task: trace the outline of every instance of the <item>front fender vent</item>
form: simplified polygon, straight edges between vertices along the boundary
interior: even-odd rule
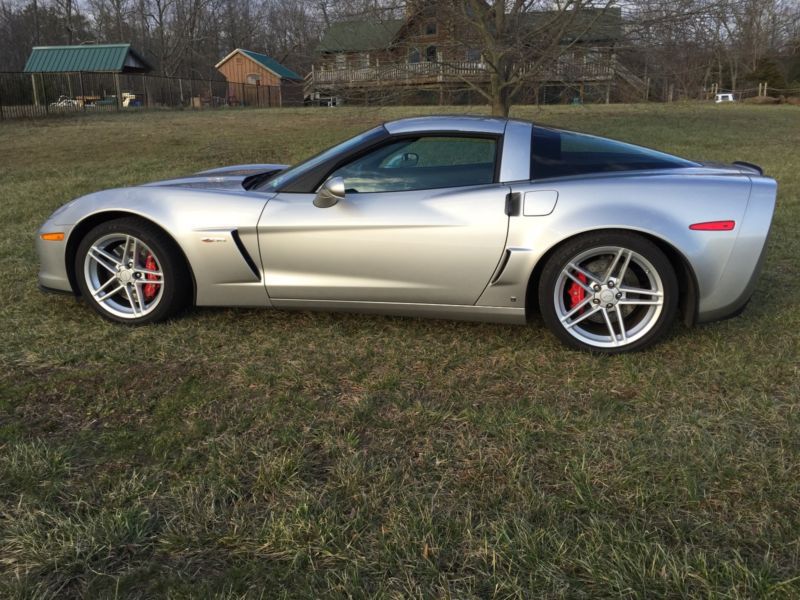
[[[253,273],[257,280],[261,281],[261,273],[251,256],[248,252],[243,243],[237,230],[231,231],[231,236],[237,248],[250,269]]]

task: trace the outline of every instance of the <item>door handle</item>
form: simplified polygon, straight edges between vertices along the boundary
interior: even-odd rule
[[[521,194],[517,192],[507,194],[506,198],[505,209],[505,214],[509,216],[519,216],[521,212]]]

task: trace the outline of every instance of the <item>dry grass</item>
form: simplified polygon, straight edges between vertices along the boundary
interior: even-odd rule
[[[758,162],[780,182],[779,202],[765,270],[751,307],[739,318],[690,330],[677,329],[669,340],[648,353],[609,359],[565,351],[536,323],[519,327],[361,316],[205,309],[161,326],[133,329],[107,324],[70,298],[43,296],[36,289],[35,229],[55,207],[78,194],[238,162],[293,161],[386,118],[419,111],[411,109],[335,109],[108,115],[0,125],[0,328],[0,596],[7,597],[514,597],[796,597],[800,592],[800,414],[798,253],[800,112],[793,106],[684,106],[521,108],[520,116],[653,146],[690,157]]]

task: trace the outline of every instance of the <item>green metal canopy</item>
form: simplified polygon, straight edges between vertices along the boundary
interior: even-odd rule
[[[114,73],[131,72],[148,72],[153,68],[128,44],[100,44],[94,45],[34,47],[27,61],[24,71],[28,73],[59,72],[110,72]]]

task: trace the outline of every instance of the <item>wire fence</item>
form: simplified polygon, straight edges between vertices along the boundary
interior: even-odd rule
[[[80,112],[130,111],[148,109],[205,109],[227,107],[274,107],[303,105],[303,84],[285,83],[277,87],[228,82],[224,80],[206,80],[166,77],[142,74],[90,72],[62,73],[34,73],[0,72],[0,119],[32,118]]]
[[[706,97],[712,99],[717,95],[730,94],[735,101],[747,100],[751,98],[766,97],[777,99],[796,97],[800,96],[800,88],[781,88],[769,87],[765,84],[755,87],[735,89],[715,88],[710,89],[705,92]]]
[[[228,82],[221,79],[204,80],[140,74],[91,72],[61,73],[36,73],[0,72],[0,121],[23,118],[33,118],[74,113],[120,112],[153,109],[185,109],[198,110],[228,107],[265,107],[299,106],[305,104],[420,104],[481,103],[486,100],[465,89],[430,90],[420,86],[398,86],[383,85],[373,89],[359,89],[357,93],[352,90],[334,89],[321,93],[306,83],[310,93],[305,95],[303,83],[282,83],[279,87]],[[785,101],[797,104],[800,88],[784,89],[772,88],[763,83],[757,87],[728,90],[715,85],[700,92],[694,98],[719,101],[718,95],[731,94],[721,100],[774,102]],[[569,102],[576,94],[575,89],[564,85],[562,90],[539,86],[535,94],[519,99],[523,102]],[[608,101],[610,92],[601,85],[593,96],[592,86],[580,84],[580,101]]]

